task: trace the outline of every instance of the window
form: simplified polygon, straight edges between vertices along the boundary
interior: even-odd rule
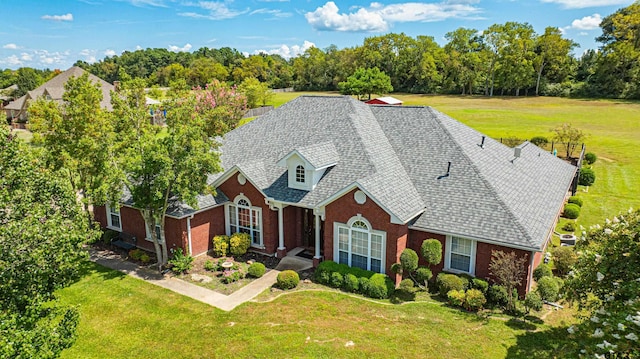
[[[107,227],[118,231],[122,231],[121,217],[119,208],[115,206],[107,204],[105,207],[106,207],[107,217]]]
[[[161,227],[159,221],[157,221],[155,225],[155,235],[158,242],[161,242]],[[146,225],[145,224],[145,229],[146,235],[145,240],[149,241],[153,241],[153,240]]]
[[[377,231],[371,229],[371,225],[365,220],[359,217],[353,217],[347,225],[339,223],[334,223],[335,229],[334,234],[337,238],[334,243],[336,254],[337,252],[337,261],[350,266],[381,273],[384,273],[384,244],[386,235],[385,232]]]
[[[250,201],[243,196],[238,196],[233,204],[227,204],[226,217],[227,231],[228,235],[238,232],[243,233],[248,233],[251,238],[252,246],[263,247],[262,228],[262,210],[258,207],[252,207]]]
[[[299,164],[296,168],[295,179],[297,183],[305,183],[305,170],[304,166],[300,165]]]
[[[460,272],[474,274],[475,270],[475,252],[476,242],[469,239],[459,237],[455,237],[447,237],[447,246],[445,267],[450,270]]]

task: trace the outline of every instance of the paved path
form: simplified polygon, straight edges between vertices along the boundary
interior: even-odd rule
[[[283,258],[276,269],[269,270],[264,276],[250,283],[228,296],[170,276],[164,276],[156,271],[141,267],[133,263],[123,260],[119,255],[109,251],[89,248],[90,256],[92,261],[103,266],[122,272],[133,277],[170,290],[226,311],[231,311],[237,306],[252,299],[269,287],[276,283],[276,279],[279,272],[286,269],[301,270],[311,268],[310,261],[290,256]]]

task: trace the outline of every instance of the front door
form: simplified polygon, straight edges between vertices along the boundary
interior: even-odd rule
[[[303,209],[302,228],[302,244],[305,249],[310,251],[311,253],[315,253],[315,217],[312,210],[308,209]],[[321,221],[320,232],[320,251],[322,256],[324,246],[323,241],[324,237],[323,228],[322,222]]]

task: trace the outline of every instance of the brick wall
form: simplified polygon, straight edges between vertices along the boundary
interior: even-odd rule
[[[203,254],[212,249],[212,238],[216,235],[221,235],[225,234],[224,206],[218,206],[211,209],[195,214],[193,219],[191,219],[191,233],[192,251],[193,255]]]
[[[394,263],[398,262],[401,253],[405,248],[407,244],[408,230],[408,225],[398,225],[390,223],[390,215],[375,203],[371,198],[367,198],[366,202],[362,205],[357,203],[354,199],[354,194],[358,189],[354,189],[338,199],[326,206],[325,214],[324,239],[324,257],[328,260],[335,260],[333,250],[333,246],[334,230],[333,226],[334,222],[347,223],[350,218],[360,214],[371,223],[373,229],[386,232],[386,249],[385,272],[390,274],[390,266]]]

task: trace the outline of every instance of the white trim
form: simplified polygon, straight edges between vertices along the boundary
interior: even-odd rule
[[[352,255],[351,248],[352,234],[354,230],[361,233],[367,233],[367,270],[371,270],[371,259],[380,259],[380,273],[385,274],[386,258],[386,232],[373,229],[370,222],[359,214],[349,219],[349,220],[346,224],[338,222],[334,222],[333,225],[334,229],[333,236],[334,261],[339,263],[340,261],[339,234],[340,228],[348,230],[349,244],[347,252],[347,265],[351,266]],[[371,235],[376,235],[381,237],[381,258],[373,258],[371,255]],[[366,224],[368,228],[366,231],[361,229],[353,228],[353,224],[358,221],[360,221]]]
[[[534,267],[533,269],[534,261],[534,256],[536,252],[529,252],[530,256],[529,269],[528,274],[527,287],[526,291],[528,292],[531,290],[531,286],[533,281],[533,273]]]
[[[189,255],[193,256],[192,243],[191,223],[191,219],[193,218],[193,215],[189,216],[191,217],[187,217],[187,232],[188,242],[189,250],[188,248]]]
[[[146,225],[146,222],[145,225],[145,238],[144,238],[146,241],[153,242],[153,239],[151,238],[151,234],[150,234]],[[159,223],[156,223],[154,228],[156,231],[161,230],[161,227]],[[160,237],[156,239],[161,243],[161,237]],[[157,237],[157,232],[156,235]]]
[[[107,228],[117,231],[122,232],[122,218],[119,207],[113,207],[107,203],[105,205],[107,224]],[[120,226],[117,226],[113,225],[112,220],[112,214],[117,216],[119,219]],[[117,211],[112,213],[111,210],[113,208]]]
[[[542,252],[544,250],[534,248],[515,245],[507,244],[493,240],[472,236],[466,234],[462,234],[431,229],[421,228],[422,227],[409,226],[408,230],[414,230],[429,233],[442,235],[449,236],[461,237],[473,240],[477,242],[498,245],[503,247],[528,251]]]
[[[236,233],[238,231],[239,225],[238,208],[248,209],[249,211],[250,228],[249,228],[251,240],[251,246],[255,248],[264,249],[264,232],[263,223],[262,208],[252,205],[250,200],[242,193],[241,193],[235,197],[233,203],[225,203],[224,207],[225,229],[226,235],[231,236],[231,227],[229,210],[232,205],[234,209]],[[254,216],[258,218],[258,222],[259,230],[254,230]],[[259,233],[259,243],[254,243],[254,237],[255,233]],[[242,200],[246,201],[249,205],[247,206],[237,204]]]
[[[452,236],[448,235],[446,238],[445,252],[444,271],[456,273],[464,273],[472,275],[470,276],[475,276],[476,250],[477,246],[477,241],[469,238],[457,236]],[[450,262],[451,258],[452,238],[453,237],[460,239],[467,240],[471,242],[471,251],[470,256],[469,271],[465,271],[457,269],[451,268],[451,264]]]

